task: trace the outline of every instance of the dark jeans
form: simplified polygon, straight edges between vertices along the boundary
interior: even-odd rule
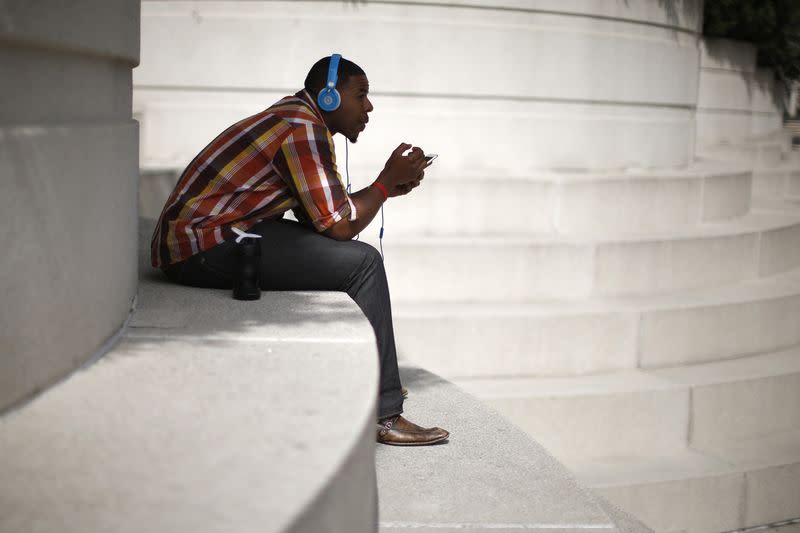
[[[262,290],[329,290],[347,292],[366,316],[374,330],[377,340],[380,363],[380,380],[378,416],[383,417],[403,413],[403,401],[394,338],[389,290],[381,256],[374,247],[359,241],[338,241],[324,236],[294,221],[278,219],[261,222],[247,231],[261,235],[261,264],[260,277]],[[235,243],[232,239],[165,269],[166,274],[173,282],[191,286],[232,290],[236,262]]]

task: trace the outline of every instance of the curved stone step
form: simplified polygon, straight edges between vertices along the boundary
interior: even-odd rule
[[[707,146],[698,149],[696,155],[701,158],[728,161],[734,161],[751,165],[756,169],[772,168],[781,165],[790,156],[786,155],[791,146],[784,140],[770,141],[730,143]]]
[[[800,165],[791,162],[769,169],[758,169],[753,172],[753,194],[761,196],[785,197],[786,196],[800,193]]]
[[[800,507],[797,496],[800,492],[800,431],[791,431],[749,440],[730,442],[725,446],[712,449],[685,449],[666,455],[652,455],[645,452],[625,457],[594,458],[589,461],[574,460],[566,462],[581,481],[609,500],[639,517],[657,531],[725,531],[768,524],[800,516]]]
[[[515,375],[562,376],[608,372],[635,367],[653,368],[705,362],[776,350],[800,343],[800,269],[782,275],[709,289],[682,291],[657,296],[591,300],[574,302],[543,301],[527,303],[446,303],[438,302],[395,305],[396,331],[399,349],[408,358],[447,377]]]
[[[470,302],[493,301],[522,302],[545,298],[579,299],[595,296],[659,294],[682,289],[711,287],[780,273],[800,266],[800,214],[780,212],[755,212],[735,222],[705,225],[684,230],[638,235],[609,235],[605,233],[575,235],[527,237],[395,237],[387,230],[384,241],[388,273],[395,300],[413,302]],[[378,246],[374,236],[364,232],[361,238]]]
[[[410,392],[404,407],[408,419],[425,426],[442,426],[452,433],[446,444],[415,449],[378,445],[376,457],[380,511],[380,532],[385,533],[404,531],[439,532],[541,530],[578,533],[587,529],[611,532],[645,532],[647,528],[629,517],[623,516],[574,481],[574,476],[537,443],[494,411],[456,386],[420,368],[401,365],[401,379]]]
[[[79,371],[0,420],[0,531],[79,532],[203,531],[212,532],[252,530],[301,533],[328,530],[355,532],[374,531],[377,499],[374,464],[374,431],[378,366],[373,330],[354,302],[344,292],[265,293],[258,302],[235,302],[229,292],[175,286],[147,267],[146,246],[152,221],[140,221],[140,274],[137,308],[120,343],[95,363]]]
[[[525,235],[543,233],[597,232],[656,231],[697,225],[701,222],[727,220],[745,215],[750,207],[751,173],[740,166],[717,162],[702,162],[682,170],[657,170],[597,173],[557,172],[536,172],[528,176],[481,175],[469,176],[431,166],[422,186],[410,195],[395,199],[387,210],[386,224],[392,227],[392,235]],[[369,185],[353,180],[354,190]],[[366,232],[374,232],[380,221],[374,221]],[[365,169],[352,175],[369,176],[369,171]]]
[[[800,429],[800,346],[786,350],[733,360],[658,370],[625,370],[607,374],[567,378],[465,378],[457,380],[458,384],[502,413],[560,458],[580,458],[585,461],[595,457],[634,456],[645,450],[654,455],[671,453],[689,446],[707,447]]]

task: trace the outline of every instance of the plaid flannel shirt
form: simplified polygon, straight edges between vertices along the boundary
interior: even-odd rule
[[[235,237],[234,227],[244,231],[262,220],[277,218],[290,208],[321,232],[346,217],[355,219],[355,208],[347,193],[337,170],[333,140],[314,99],[303,89],[294,95],[285,97],[264,111],[246,118],[229,127],[200,152],[184,171],[164,207],[153,234],[151,244],[151,264],[157,268],[181,261]]]

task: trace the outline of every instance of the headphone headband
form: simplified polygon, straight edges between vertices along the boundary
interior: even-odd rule
[[[336,84],[338,80],[338,67],[341,56],[340,54],[332,54],[329,65],[327,83],[327,87],[331,88],[331,89],[335,88]]]

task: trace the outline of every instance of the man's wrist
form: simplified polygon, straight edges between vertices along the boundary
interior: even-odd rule
[[[387,187],[381,182],[379,178],[374,181],[371,186],[377,189],[382,194],[384,203],[388,199],[389,195],[389,191]]]

